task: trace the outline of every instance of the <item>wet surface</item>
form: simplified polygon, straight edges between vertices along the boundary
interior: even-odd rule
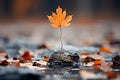
[[[2,69],[0,65],[0,76],[4,75],[5,80],[8,80],[12,75],[12,80],[14,79],[16,80],[20,80],[21,75],[22,76],[26,77],[25,80],[33,75],[33,76],[38,78],[33,80],[79,80],[94,79],[94,80],[98,79],[107,80],[107,77],[106,72],[108,72],[103,70],[109,70],[108,69],[107,67],[106,69],[103,64],[102,69],[97,67],[94,66],[93,63],[87,64],[83,64],[82,61],[86,54],[83,52],[86,52],[88,56],[93,55],[95,56],[93,58],[98,59],[102,56],[107,64],[108,65],[109,65],[111,69],[108,71],[117,73],[119,76],[115,78],[119,80],[120,76],[119,71],[120,73],[120,69],[113,69],[111,67],[112,63],[112,59],[116,54],[116,53],[120,54],[119,50],[120,50],[119,46],[119,42],[114,41],[110,44],[104,42],[105,39],[103,35],[108,31],[110,31],[108,26],[104,25],[107,23],[101,22],[102,23],[97,23],[91,27],[87,27],[83,26],[79,27],[78,24],[72,24],[70,27],[62,29],[64,34],[63,37],[63,42],[65,43],[63,47],[67,53],[72,54],[77,53],[80,57],[80,69],[76,68],[69,67],[59,68],[49,68],[43,60],[44,56],[50,57],[53,53],[55,51],[59,49],[60,47],[59,42],[60,44],[59,38],[59,34],[58,30],[52,28],[47,24],[49,23],[38,24],[22,23],[22,22],[17,24],[3,25],[6,27],[1,27],[0,32],[2,36],[8,36],[6,37],[1,37],[0,40],[0,50],[2,50],[6,52],[6,54],[1,56],[0,61],[2,61],[2,59],[7,53],[10,59],[14,57],[20,57],[23,53],[23,52],[27,50],[35,57],[31,60],[35,62],[42,60],[39,62],[44,64],[42,66],[42,64],[38,66],[32,66],[33,62],[29,63],[21,63],[21,67],[17,68],[16,67],[12,68],[9,66],[3,68]],[[115,24],[112,28],[116,38],[119,38],[119,25]],[[99,47],[101,47],[101,45],[105,47],[107,46],[109,50],[107,52],[109,53],[103,52],[105,51],[100,51]],[[96,52],[99,52],[99,55],[96,56]],[[19,25],[21,27],[15,27]],[[30,74],[31,75],[26,75],[26,74]],[[46,42],[46,44],[44,43],[42,42]],[[84,53],[84,55],[82,54],[80,53]],[[2,25],[0,25],[0,26],[4,26]],[[37,26],[35,27],[32,26]]]

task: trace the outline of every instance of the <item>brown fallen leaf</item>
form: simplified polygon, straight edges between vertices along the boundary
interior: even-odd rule
[[[48,62],[49,61],[49,57],[48,56],[44,56],[44,61]]]
[[[31,61],[32,56],[33,57],[30,53],[29,51],[25,51],[23,55],[19,58],[20,62],[22,62],[22,63],[27,61]]]
[[[93,55],[88,55],[91,57],[96,60],[100,60],[101,61],[96,61],[96,64],[100,64],[99,67],[99,68],[105,72],[111,71],[111,69],[110,65],[108,65],[105,61],[104,57],[100,55],[96,54],[91,54]],[[96,66],[95,65],[95,67],[96,67]],[[98,66],[97,65],[97,67],[98,67]]]
[[[20,63],[19,60],[14,60],[12,61],[11,62],[12,67],[13,66],[20,67]]]
[[[118,75],[116,73],[112,72],[106,72],[107,77],[109,80],[117,78]]]
[[[10,65],[10,62],[6,61],[8,60],[4,60],[0,62],[0,66],[6,66]]]

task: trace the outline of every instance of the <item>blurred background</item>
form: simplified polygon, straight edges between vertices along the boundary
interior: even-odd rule
[[[120,0],[0,0],[0,36],[1,38],[6,37],[10,39],[12,41],[19,40],[23,40],[30,41],[34,43],[41,43],[48,42],[53,43],[59,41],[59,35],[60,37],[59,29],[54,29],[50,24],[50,23],[47,18],[47,15],[51,15],[52,12],[56,12],[55,11],[59,4],[65,11],[66,8],[67,14],[71,14],[73,15],[73,19],[70,26],[65,28],[63,28],[63,40],[65,43],[72,44],[77,44],[93,42],[99,42],[99,43],[105,40],[106,39],[120,39],[120,31],[119,33],[120,27]]]

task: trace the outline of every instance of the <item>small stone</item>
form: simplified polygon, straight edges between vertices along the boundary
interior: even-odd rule
[[[36,62],[34,62],[32,66],[40,66],[42,65]]]
[[[18,60],[18,58],[17,57],[13,57],[13,60]]]
[[[4,58],[9,59],[9,56],[7,55],[4,56],[6,57]]]

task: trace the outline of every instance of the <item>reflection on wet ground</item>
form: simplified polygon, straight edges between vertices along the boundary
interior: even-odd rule
[[[79,73],[79,70],[71,70],[71,68],[69,67],[67,68],[60,68],[48,69],[44,71],[43,72],[41,75],[45,76],[44,79],[45,80],[57,80],[55,79],[60,80],[81,80],[82,78]],[[41,70],[40,72],[42,72]]]

